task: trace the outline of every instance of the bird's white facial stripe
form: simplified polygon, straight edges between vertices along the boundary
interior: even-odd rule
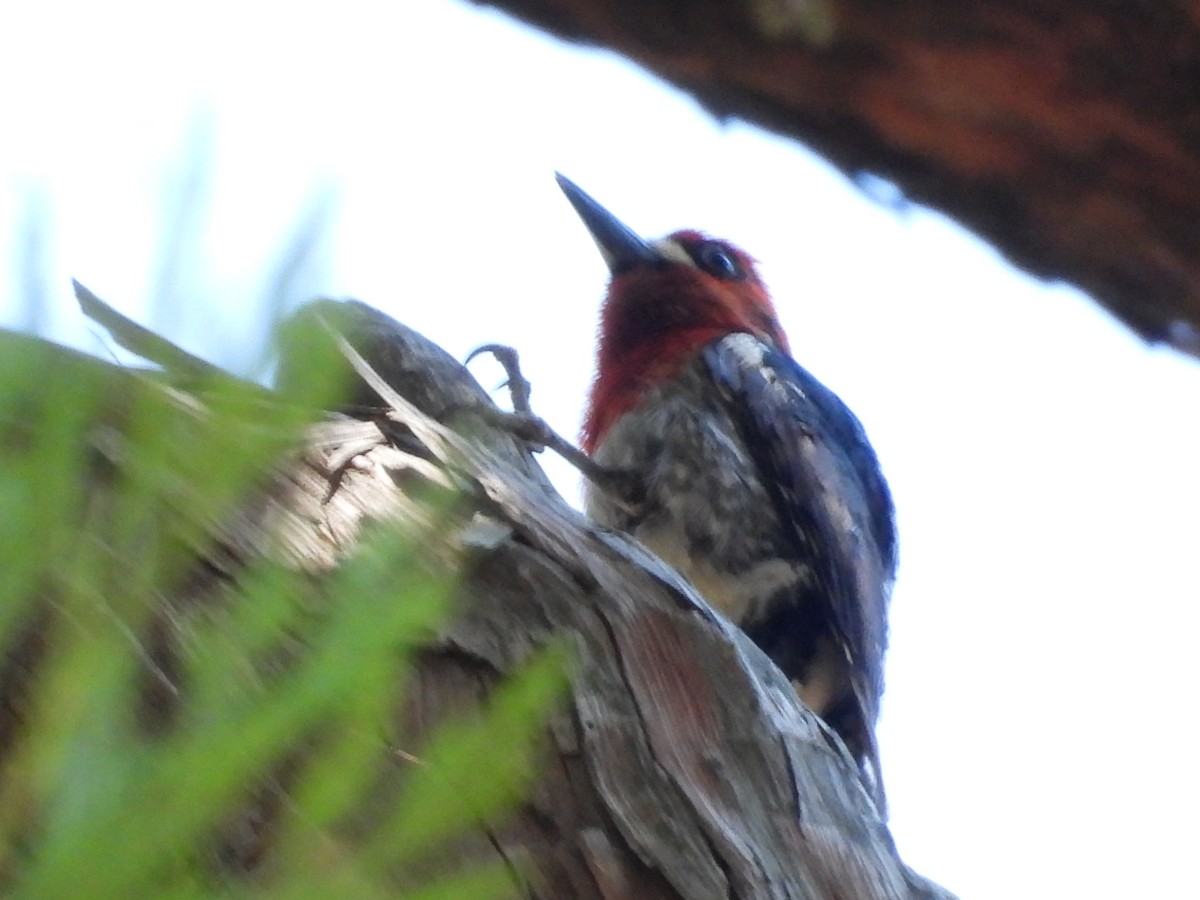
[[[745,367],[749,369],[761,369],[764,365],[766,348],[762,341],[747,333],[733,333],[723,339],[725,346],[737,356]]]
[[[651,243],[655,250],[665,259],[698,268],[695,262],[679,242],[669,238],[664,238]]]

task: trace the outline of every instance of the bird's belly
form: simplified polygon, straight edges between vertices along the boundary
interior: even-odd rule
[[[831,638],[811,560],[797,553],[745,446],[724,410],[704,403],[705,389],[684,377],[614,423],[594,454],[600,465],[639,474],[644,495],[635,509],[623,505],[592,485],[584,491],[588,513],[601,524],[629,533],[688,579],[709,603],[749,634],[794,683],[803,702],[820,715],[844,697],[849,688],[847,661]]]
[[[762,618],[772,602],[796,603],[810,591],[813,571],[790,549],[773,503],[750,455],[724,409],[707,401],[714,393],[697,373],[687,373],[617,421],[595,451],[595,460],[603,466],[638,473],[644,494],[636,510],[620,505],[598,488],[588,486],[585,495],[586,509],[597,522],[629,533],[688,578],[706,599],[741,627]]]
[[[768,558],[753,562],[735,571],[728,568],[720,568],[710,556],[697,552],[693,542],[688,539],[686,524],[659,519],[633,530],[633,535],[658,556],[686,577],[706,600],[737,624],[760,618],[763,606],[772,598],[784,594],[793,594],[801,587],[808,571],[785,558]]]

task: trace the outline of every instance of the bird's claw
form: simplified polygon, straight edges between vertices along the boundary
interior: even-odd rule
[[[507,380],[503,385],[508,387],[513,408],[516,413],[532,414],[531,402],[531,384],[523,375],[520,367],[519,356],[515,348],[499,344],[487,344],[474,349],[465,359],[464,366],[480,355],[490,353],[506,372]]]
[[[607,468],[599,464],[579,448],[553,430],[545,420],[533,413],[530,401],[531,385],[521,372],[518,353],[515,348],[499,344],[486,344],[475,349],[465,358],[464,365],[483,354],[490,353],[505,370],[514,412],[507,412],[488,405],[475,410],[492,425],[503,429],[527,444],[536,452],[548,447],[577,469],[584,477],[627,506],[632,506],[639,502],[641,491],[640,483],[631,472]]]

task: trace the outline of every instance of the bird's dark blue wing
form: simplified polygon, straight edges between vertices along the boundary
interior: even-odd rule
[[[748,334],[732,334],[710,345],[702,352],[714,382],[727,398],[733,416],[771,497],[777,514],[793,542],[794,558],[811,567],[817,581],[816,601],[846,659],[864,734],[846,736],[846,742],[869,758],[870,767],[877,770],[873,731],[883,687],[887,603],[897,561],[892,499],[874,453],[859,422],[842,401],[790,357]]]

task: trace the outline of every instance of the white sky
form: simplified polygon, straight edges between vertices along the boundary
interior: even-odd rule
[[[575,434],[591,369],[595,317],[606,274],[597,253],[552,179],[558,168],[648,237],[691,226],[737,241],[761,260],[799,360],[844,397],[866,423],[897,496],[901,545],[881,741],[895,837],[907,862],[967,898],[1180,897],[1194,891],[1200,781],[1195,717],[1200,426],[1200,365],[1144,346],[1074,290],[1037,283],[1008,268],[993,251],[933,213],[880,206],[808,152],[739,124],[717,125],[685,97],[610,55],[560,45],[500,16],[449,0],[324,4],[143,4],[19,3],[0,11],[0,246],[31,216],[47,227],[45,270],[52,288],[36,328],[103,353],[71,302],[70,276],[197,353],[247,372],[256,356],[271,266],[303,214],[331,202],[322,254],[294,295],[354,295],[383,309],[460,355],[487,341],[518,346],[538,410],[566,435]],[[163,221],[177,201],[193,136],[212,151],[207,210],[175,282],[156,275]],[[25,327],[35,319],[14,303],[0,303],[0,322]],[[574,497],[574,474],[554,464],[555,479]],[[16,252],[4,257],[6,287],[19,275]],[[483,363],[475,370],[489,387],[500,375]]]

